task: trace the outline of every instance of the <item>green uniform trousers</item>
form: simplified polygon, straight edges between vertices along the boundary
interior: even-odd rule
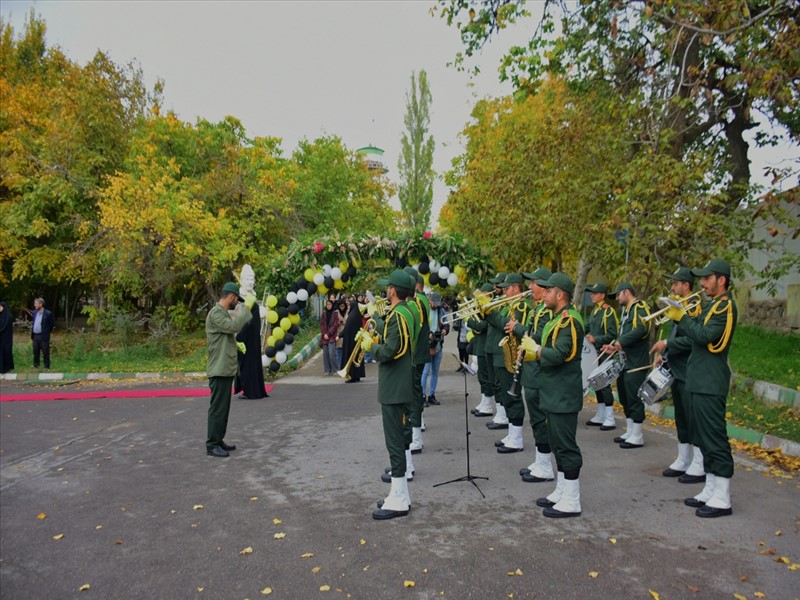
[[[613,402],[614,400],[611,385],[609,385],[604,388],[595,391],[595,393],[598,404],[603,404],[606,406],[613,407]]]
[[[544,411],[540,408],[540,388],[524,387],[523,391],[526,405],[527,405],[529,418],[533,434],[535,444],[549,444],[548,430],[547,425],[547,416]]]
[[[500,396],[509,421],[516,425],[520,426],[523,424],[525,413],[524,401],[521,395],[515,397],[508,394],[513,385],[513,373],[509,373],[503,366],[498,369],[502,392],[501,390]]]
[[[691,416],[688,410],[688,404],[686,396],[686,382],[675,378],[671,386],[671,391],[673,402],[677,435],[679,443],[692,443],[691,420]]]
[[[621,405],[622,404],[626,418],[631,418],[635,422],[640,423],[645,421],[645,413],[644,404],[638,395],[638,391],[648,374],[647,370],[644,370],[633,373],[626,371],[622,371],[617,380],[617,387]]]
[[[405,439],[406,437],[404,429],[408,410],[408,403],[403,404],[381,404],[381,410],[386,448],[389,454],[392,477],[404,477],[406,473],[406,461],[405,450],[407,446]]]
[[[485,361],[488,378],[488,384],[491,391],[489,395],[494,396],[497,401],[502,403],[500,396],[500,385],[498,369],[493,363],[493,355],[485,355]]]
[[[218,447],[223,440],[226,432],[230,408],[232,384],[234,377],[212,377],[208,379],[211,393],[207,424],[207,436],[206,447],[209,451],[216,447]]]
[[[485,355],[480,355],[478,358],[478,366],[477,377],[480,385],[480,389],[482,394],[490,397],[494,395],[494,390],[490,380],[489,369]]]
[[[424,409],[424,399],[421,381],[422,373],[426,363],[412,366],[413,388],[412,397],[410,403],[409,417],[406,425],[410,436],[411,427],[421,427],[422,413]]]
[[[726,408],[726,396],[691,393],[691,414],[690,419],[695,434],[696,444],[701,450],[703,454],[705,472],[721,477],[732,478],[734,471],[734,466],[728,436],[725,416]]]
[[[578,419],[578,413],[556,413],[548,412],[547,417],[548,434],[551,450],[555,457],[558,471],[563,472],[578,470],[582,467],[582,456],[576,440],[576,434]]]

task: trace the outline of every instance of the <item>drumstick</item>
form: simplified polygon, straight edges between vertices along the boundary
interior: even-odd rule
[[[626,371],[627,373],[631,373],[641,371],[647,369],[652,369],[656,367],[655,363],[653,364],[648,364],[644,366]]]

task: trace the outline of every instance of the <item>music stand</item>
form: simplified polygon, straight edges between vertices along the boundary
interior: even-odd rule
[[[469,365],[461,361],[457,355],[451,353],[459,362],[463,368],[464,382],[464,403],[465,425],[466,449],[466,457],[467,473],[465,476],[436,484],[432,487],[436,487],[456,482],[467,481],[471,482],[485,499],[485,495],[475,481],[477,479],[483,479],[488,480],[488,477],[476,476],[471,475],[470,468],[470,454],[469,437],[471,434],[469,426],[468,391],[467,374],[476,375],[476,371]]]

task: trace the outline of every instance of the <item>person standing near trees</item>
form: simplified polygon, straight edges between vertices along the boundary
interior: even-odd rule
[[[43,298],[39,297],[34,300],[33,324],[31,334],[33,345],[33,356],[34,368],[39,368],[40,364],[40,353],[42,356],[45,370],[50,368],[50,339],[51,333],[54,327],[54,318],[51,311],[44,308],[45,303]]]
[[[13,352],[13,327],[14,321],[13,316],[6,302],[2,301],[0,304],[0,373],[6,373],[14,369]]]
[[[224,441],[229,415],[233,380],[240,370],[236,351],[244,348],[244,343],[236,341],[235,335],[252,319],[251,311],[256,299],[254,295],[249,295],[244,299],[240,296],[239,287],[235,282],[228,282],[223,286],[221,298],[209,312],[206,319],[205,331],[207,336],[208,356],[207,373],[211,395],[208,413],[206,450],[208,455],[215,457],[229,457],[229,452],[236,449],[236,445],[229,445]]]
[[[597,283],[592,286],[587,287],[594,305],[587,324],[588,332],[585,339],[595,347],[599,353],[604,345],[609,344],[616,339],[619,329],[619,319],[614,308],[605,301],[608,290],[607,284]],[[613,404],[613,393],[610,384],[603,388],[595,390],[597,405],[597,414],[586,422],[586,426],[598,426],[602,431],[615,430],[615,422]]]
[[[340,321],[338,312],[334,305],[334,301],[328,297],[320,322],[320,329],[321,335],[320,344],[323,351],[323,364],[325,374],[330,376],[336,374],[338,367],[338,360],[336,348],[336,343]]]

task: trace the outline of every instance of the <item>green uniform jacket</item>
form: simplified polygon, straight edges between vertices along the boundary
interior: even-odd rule
[[[416,337],[416,342],[413,354],[413,364],[418,365],[431,362],[432,358],[430,354],[428,341],[430,332],[429,322],[430,316],[430,302],[426,295],[421,292],[416,292],[415,297],[405,303],[414,317],[422,325]]]
[[[545,412],[562,413],[575,413],[581,410],[583,403],[583,391],[581,359],[584,335],[584,326],[580,315],[573,307],[564,309],[545,326],[541,346],[541,370],[539,375],[541,392],[540,405]]]
[[[730,346],[738,318],[738,311],[730,293],[725,292],[704,305],[701,314],[695,318],[685,315],[679,323],[679,334],[684,335],[692,341],[691,353],[688,359],[686,374],[686,387],[688,392],[726,397],[729,389],[731,376],[727,360]],[[668,348],[673,344],[670,340]]]
[[[514,327],[514,332],[520,339],[528,330],[533,324],[532,331],[532,337],[536,342],[541,344],[542,335],[545,326],[552,319],[553,315],[552,310],[546,308],[545,303],[541,302],[529,313],[528,322],[524,325],[521,323]],[[523,386],[536,389],[540,388],[540,365],[538,361],[525,361],[523,364],[521,377],[520,381]]]
[[[620,331],[618,341],[626,355],[625,370],[641,367],[650,363],[649,348],[649,341],[650,323],[642,321],[642,317],[649,315],[649,309],[644,301],[638,300],[622,312]]]
[[[467,323],[467,325],[474,333],[471,343],[472,343],[472,354],[478,356],[483,356],[485,352],[486,341],[487,337],[486,332],[488,328],[488,323],[482,320],[470,319]]]
[[[595,305],[590,315],[587,325],[587,332],[595,337],[594,347],[599,352],[602,346],[608,344],[617,338],[619,330],[619,319],[616,313],[612,307],[606,303]]]
[[[407,404],[413,396],[412,355],[410,328],[404,317],[397,312],[396,307],[392,307],[385,317],[381,342],[373,344],[370,351],[373,357],[379,364],[378,393],[378,399],[381,404]]]
[[[500,311],[496,310],[488,314],[485,318],[489,325],[488,335],[491,336],[495,331],[497,336],[496,345],[496,350],[490,351],[489,347],[493,340],[493,336],[487,338],[486,354],[493,354],[494,366],[501,366],[505,364],[503,350],[500,346],[500,342],[506,335],[504,329],[505,325],[512,320],[511,315],[513,315],[515,321],[522,323],[526,322],[530,308],[530,304],[525,300],[520,300]]]
[[[208,358],[207,377],[235,377],[239,371],[236,341],[235,336],[252,318],[251,312],[243,303],[239,303],[232,313],[218,303],[208,312],[205,328],[207,338]]]
[[[679,327],[678,323],[673,322],[670,335],[667,341],[666,359],[668,367],[675,379],[686,382],[686,371],[688,360],[692,347],[692,340],[678,331]],[[701,308],[698,306],[696,310],[686,313],[693,318],[700,314]]]

